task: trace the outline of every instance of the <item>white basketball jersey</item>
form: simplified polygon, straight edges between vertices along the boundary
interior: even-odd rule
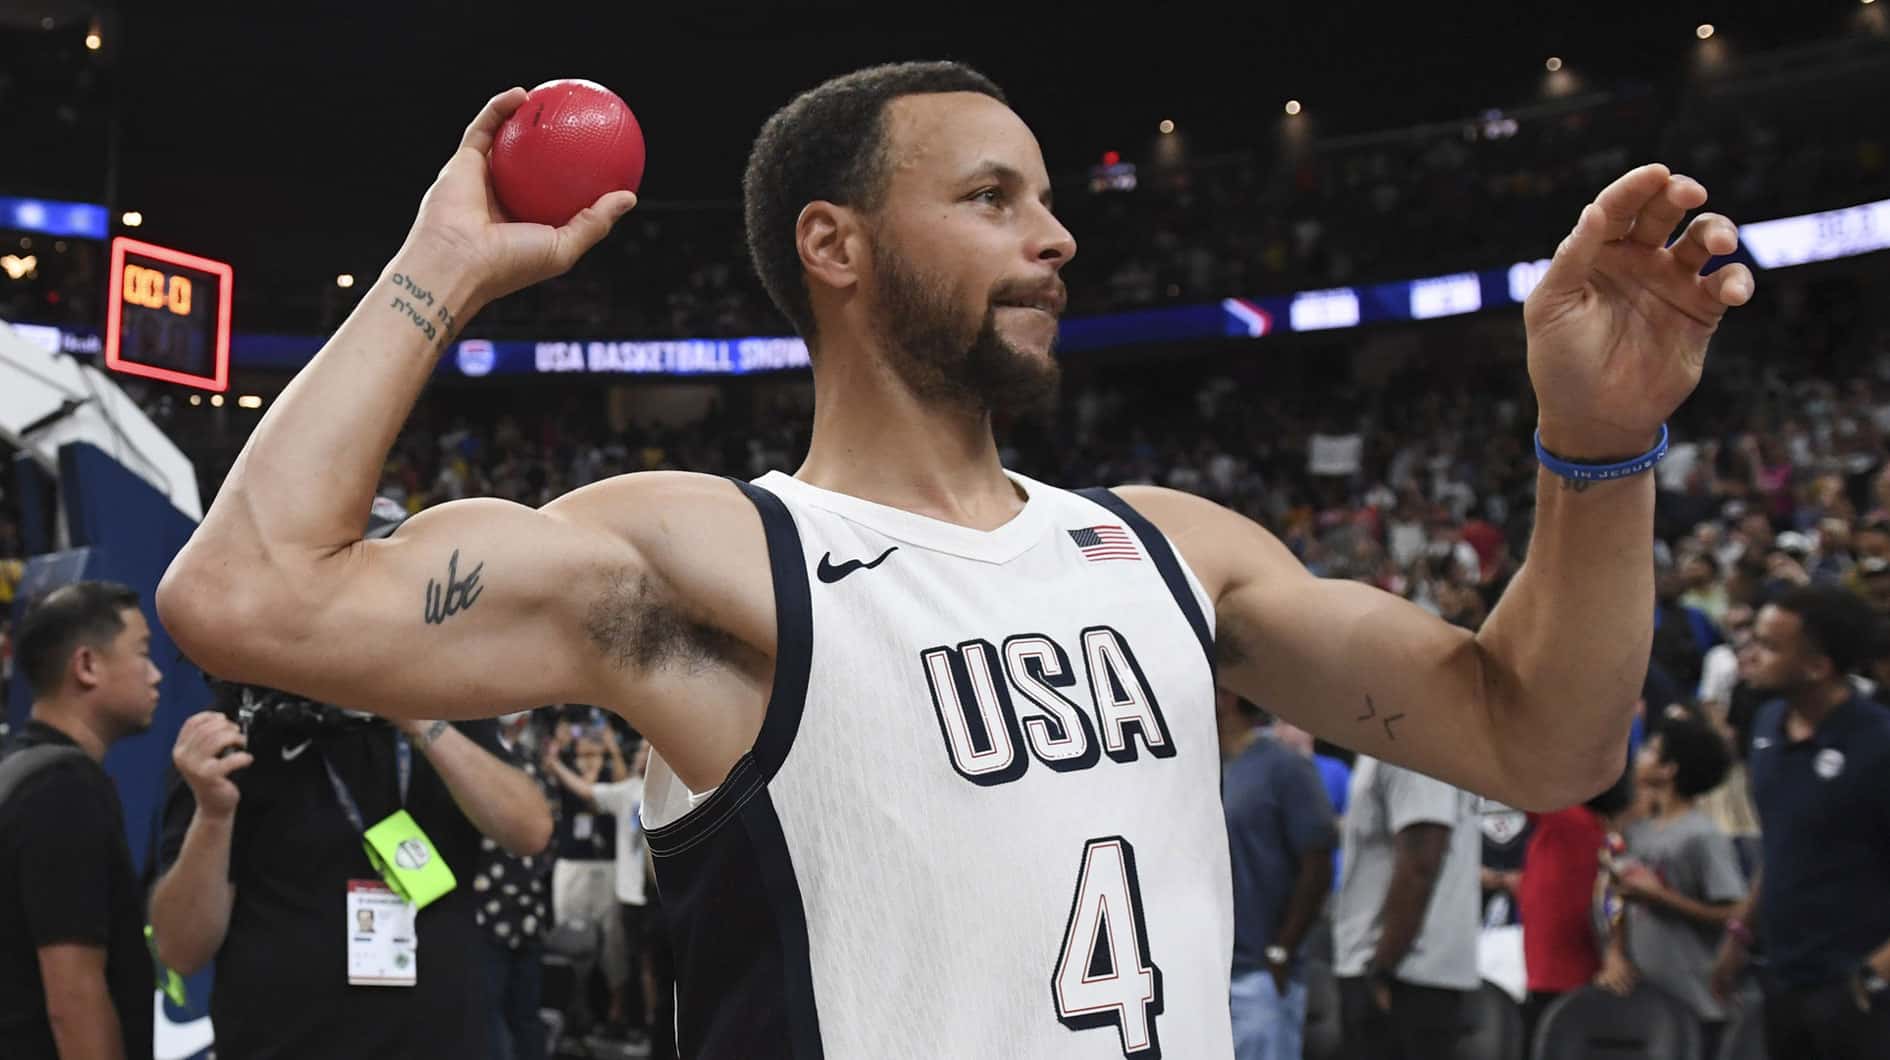
[[[981,532],[827,491],[775,472],[741,485],[762,513],[773,573],[780,636],[773,693],[757,743],[713,793],[692,794],[653,756],[644,814],[663,910],[677,953],[679,1046],[689,1060],[934,1060],[959,1057],[1231,1060],[1229,982],[1234,918],[1214,707],[1211,606],[1191,573],[1154,527],[1108,491],[1067,492],[1012,474],[1029,498],[1020,514],[996,531]]]

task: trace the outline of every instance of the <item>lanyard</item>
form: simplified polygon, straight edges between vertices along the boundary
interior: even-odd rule
[[[329,778],[342,811],[356,830],[365,833],[366,826],[358,805],[326,755],[322,755],[323,764]],[[404,734],[397,733],[395,737],[397,771],[401,806],[404,807],[408,792],[412,766],[410,745]]]

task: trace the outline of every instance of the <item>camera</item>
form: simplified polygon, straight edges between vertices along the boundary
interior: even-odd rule
[[[214,694],[214,709],[235,721],[247,737],[258,730],[268,730],[294,738],[388,723],[374,715],[312,700],[286,691],[256,685],[226,681],[205,673],[205,679]]]

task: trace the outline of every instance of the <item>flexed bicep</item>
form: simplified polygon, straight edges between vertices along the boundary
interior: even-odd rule
[[[325,556],[275,556],[267,567],[243,563],[243,585],[213,576],[211,564],[179,565],[160,588],[159,611],[172,634],[198,664],[221,677],[277,688],[391,717],[477,717],[594,695],[607,662],[587,628],[613,587],[640,583],[646,573],[638,550],[618,536],[551,508],[539,510],[491,498],[451,502],[419,514],[386,539],[359,541]],[[635,622],[635,603],[615,603],[621,622]]]

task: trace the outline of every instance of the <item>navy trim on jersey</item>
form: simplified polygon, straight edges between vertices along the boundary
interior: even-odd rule
[[[767,787],[791,748],[802,715],[811,666],[812,616],[804,550],[791,514],[775,495],[750,483],[735,480],[760,512],[769,554],[777,618],[777,643],[773,688],[757,741],[708,800],[672,824],[645,832],[655,863],[658,892],[676,960],[678,1044],[682,1055],[703,1060],[741,1060],[765,1055],[817,1060],[823,1057],[803,900],[782,828]]]
[[[1139,538],[1196,634],[1206,657],[1211,672],[1215,672],[1217,660],[1213,636],[1198,601],[1181,568],[1176,554],[1162,532],[1113,491],[1099,486],[1073,491],[1102,506],[1120,518]]]
[[[749,790],[721,827],[678,849],[659,850],[652,840],[663,919],[675,954],[679,1054],[699,1060],[747,1060],[763,1056],[815,1060],[823,1058],[806,921],[799,886],[772,799],[748,757],[742,779]]]
[[[777,618],[777,646],[773,688],[766,715],[753,750],[764,783],[774,777],[786,759],[799,726],[809,678],[813,645],[813,618],[805,554],[795,521],[784,503],[772,492],[744,481],[735,480],[760,512],[771,566]]]

